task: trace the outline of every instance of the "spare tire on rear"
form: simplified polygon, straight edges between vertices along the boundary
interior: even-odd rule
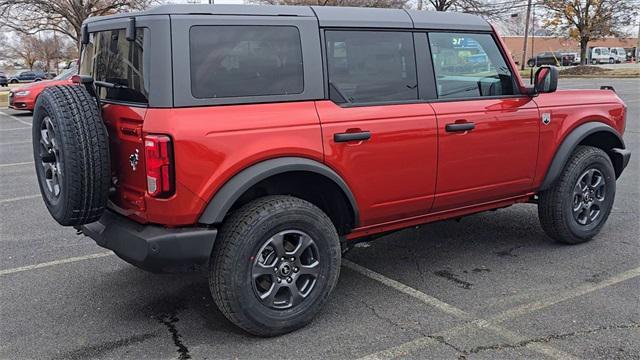
[[[84,86],[76,85],[48,86],[38,97],[34,110],[32,136],[34,160],[40,190],[48,211],[57,222],[66,226],[79,225],[93,222],[99,219],[104,211],[107,201],[110,184],[110,167],[108,134],[95,99],[89,93]]]

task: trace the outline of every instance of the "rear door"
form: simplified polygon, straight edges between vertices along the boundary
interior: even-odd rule
[[[438,119],[438,133],[439,145],[437,189],[433,210],[437,211],[463,207],[496,200],[520,194],[529,190],[533,180],[538,148],[539,126],[538,108],[530,97],[519,94],[512,72],[492,35],[488,33],[475,34],[465,33],[431,32],[428,36],[436,81],[438,100],[431,103]]]
[[[427,213],[432,204],[435,189],[437,150],[437,125],[433,109],[420,98],[424,96],[418,87],[413,33],[406,31],[353,30],[326,30],[324,34],[326,49],[326,65],[330,100],[315,102],[321,123],[326,163],[337,171],[348,183],[358,202],[362,227]]]
[[[145,82],[144,55],[143,46],[147,32],[142,28],[136,30],[136,38],[133,42],[126,39],[125,30],[116,28],[91,33],[89,44],[85,45],[81,65],[81,73],[93,75],[93,80],[117,84],[117,88],[97,87],[97,92],[102,104],[102,115],[109,134],[112,177],[116,191],[111,196],[112,203],[127,213],[131,213],[143,220],[145,211],[146,176],[144,169],[143,124],[148,104],[148,87]]]

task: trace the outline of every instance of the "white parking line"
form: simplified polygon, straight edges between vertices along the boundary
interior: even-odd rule
[[[16,121],[29,126],[30,128],[32,125],[32,123],[25,121],[15,116],[7,114],[1,111],[0,110],[0,115],[2,115]]]
[[[5,203],[18,201],[23,200],[32,199],[40,197],[41,195],[37,194],[39,195],[30,195],[17,197],[4,199],[0,199],[0,203]]]
[[[4,129],[0,129],[0,131],[4,132],[9,131],[14,131],[19,130],[30,129],[30,127],[20,127],[18,128],[12,128]]]
[[[348,260],[343,259],[342,264],[346,267],[374,280],[378,281],[389,287],[393,288],[399,291],[415,298],[426,304],[436,308],[446,313],[462,319],[474,319],[470,315],[462,310],[457,308],[434,297],[428,295],[401,283]]]
[[[480,319],[465,311],[419,291],[392,279],[343,258],[342,264],[346,267],[374,280],[378,281],[388,286],[413,297],[435,308],[464,320],[474,319],[470,324],[489,330],[515,344],[526,342],[527,338],[521,336],[511,331],[482,319]],[[361,358],[369,360],[386,359],[402,357],[407,355],[408,351],[415,351],[425,347],[434,345],[438,341],[433,338],[427,338],[433,341],[426,340],[422,337],[395,347],[383,350]],[[536,343],[530,343],[523,346],[532,350],[555,359],[576,359],[571,355],[563,352],[546,344]]]
[[[548,297],[543,300],[519,306],[492,317],[488,320],[492,322],[498,323],[530,313],[556,304],[568,300],[605,288],[636,277],[640,276],[640,266],[613,276],[598,283],[593,283],[584,284],[572,289]]]
[[[0,164],[0,167],[3,167],[18,166],[31,164],[35,163],[32,161],[30,162],[24,162],[16,163]]]
[[[103,253],[99,253],[76,257],[69,258],[47,262],[31,265],[15,268],[10,269],[0,270],[0,276],[2,276],[27,271],[44,268],[58,265],[76,262],[92,259],[100,258],[115,255],[111,252],[105,252]]]

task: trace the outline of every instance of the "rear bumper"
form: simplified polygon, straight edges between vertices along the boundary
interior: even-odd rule
[[[139,224],[127,218],[107,209],[99,221],[78,227],[85,235],[95,240],[98,245],[113,251],[122,259],[140,268],[154,272],[173,272],[194,270],[207,265],[210,257],[217,234],[217,229],[201,228],[180,228],[168,229],[160,226]]]

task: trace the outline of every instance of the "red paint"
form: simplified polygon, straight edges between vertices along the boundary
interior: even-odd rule
[[[326,164],[342,176],[354,194],[360,210],[360,222],[363,226],[406,218],[427,213],[431,208],[435,191],[437,160],[437,123],[433,109],[426,103],[415,104],[342,108],[330,101],[320,101],[316,103],[321,122]],[[337,143],[332,139],[335,133],[347,132],[351,129],[355,131],[370,131],[372,135],[370,140],[362,142]]]
[[[58,85],[71,85],[73,84],[69,78],[65,80],[44,80],[27,84],[18,88],[12,89],[14,96],[9,104],[9,108],[19,110],[33,111],[35,103],[39,95],[46,87]],[[24,91],[28,91],[28,95],[19,96],[15,94]]]
[[[535,169],[538,148],[539,116],[537,107],[530,97],[443,102],[432,104],[438,118],[439,152],[437,193],[433,211],[447,210],[518,195],[530,191]],[[457,122],[473,122],[476,128],[466,133],[445,132],[445,125]]]
[[[558,147],[571,130],[588,121],[602,121],[623,133],[625,105],[613,92],[598,90],[570,90],[540,95],[536,97],[518,96],[507,98],[372,106],[340,107],[329,100],[184,108],[143,108],[109,104],[103,105],[103,116],[110,134],[113,176],[119,179],[117,190],[112,197],[112,208],[139,222],[160,224],[170,227],[194,225],[215,193],[232,177],[253,164],[270,159],[289,156],[308,158],[326,164],[343,178],[353,193],[360,211],[360,226],[348,235],[350,239],[506,206],[528,200],[538,189]],[[147,188],[143,137],[150,134],[170,136],[173,152],[172,166],[175,170],[175,192],[167,198],[150,196]],[[334,133],[369,131],[372,137],[366,141],[334,142]],[[446,124],[473,122],[475,129],[464,133],[446,132]],[[551,124],[541,124],[541,113],[551,113]],[[137,151],[139,158],[135,171],[129,159]],[[519,86],[524,87],[522,80],[518,78]]]

